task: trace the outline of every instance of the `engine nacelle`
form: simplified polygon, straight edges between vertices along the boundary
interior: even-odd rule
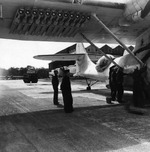
[[[137,0],[132,0],[134,1],[130,1],[126,4],[126,8],[124,14],[125,18],[129,21],[136,22],[140,21],[145,18],[145,17],[149,15],[150,9],[149,10],[150,5],[150,1],[148,0],[143,1]]]

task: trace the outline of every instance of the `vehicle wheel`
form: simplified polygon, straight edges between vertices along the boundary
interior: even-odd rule
[[[24,83],[30,83],[29,79],[23,79]]]
[[[37,83],[38,81],[38,79],[36,75],[34,76],[33,76],[31,80],[32,82],[33,83]]]

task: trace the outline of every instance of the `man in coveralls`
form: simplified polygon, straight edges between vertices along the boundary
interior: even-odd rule
[[[111,67],[110,66],[109,77],[109,83],[111,91],[111,101],[115,101],[116,99],[116,66],[115,65]]]
[[[118,67],[115,65],[110,68],[109,77],[109,82],[111,90],[111,101],[115,101],[116,100],[120,103],[122,103],[123,91],[123,69],[120,67]],[[117,95],[117,100],[116,97],[116,93]]]
[[[144,78],[142,76],[143,72],[145,72],[146,68],[144,67],[145,68],[141,68],[140,71],[137,67],[133,73],[133,105],[136,107],[140,107],[141,109],[144,105],[145,94],[144,87],[145,81],[144,83]]]
[[[64,70],[63,75],[63,77],[62,82],[60,87],[62,91],[63,100],[64,104],[64,110],[66,113],[70,113],[73,112],[73,100],[71,90],[71,86],[69,74],[69,70]]]
[[[124,102],[122,100],[124,90],[123,87],[123,68],[119,67],[117,67],[116,74],[116,85],[117,97],[117,101],[120,103]]]
[[[140,70],[138,67],[134,70],[132,77],[133,75],[133,100],[131,100],[127,103],[125,108],[128,112],[136,114],[140,114],[141,115],[145,113],[147,111],[143,111],[143,108],[145,104],[145,101],[147,97],[146,93],[144,87],[145,89],[145,85],[147,85],[146,82],[147,81],[143,79],[145,79],[143,74],[145,74],[147,68],[144,64],[143,68],[142,66]],[[132,106],[134,107],[131,107]]]
[[[53,101],[54,106],[55,105],[59,105],[58,98],[58,88],[59,82],[58,75],[58,71],[56,70],[54,70],[54,75],[52,77],[52,84],[54,92]]]

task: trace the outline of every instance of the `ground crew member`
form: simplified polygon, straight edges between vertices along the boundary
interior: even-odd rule
[[[117,99],[118,102],[120,103],[124,102],[122,100],[124,90],[123,87],[123,68],[119,67],[117,67],[116,74],[116,85]]]
[[[58,99],[58,88],[59,82],[58,75],[58,71],[56,70],[54,70],[54,75],[52,77],[52,84],[54,92],[53,100],[53,104],[56,105],[58,105],[59,104]]]
[[[133,73],[133,105],[136,107],[140,107],[141,109],[144,105],[145,92],[144,91],[144,80],[142,76],[143,71],[144,73],[143,68],[139,70],[137,67]]]
[[[63,73],[63,77],[62,82],[60,87],[62,91],[63,100],[64,104],[64,110],[66,113],[70,113],[73,112],[73,100],[71,90],[71,86],[69,74],[69,70],[64,70]]]
[[[111,101],[115,101],[116,99],[116,68],[117,68],[115,64],[114,66],[110,67],[109,76],[109,83],[111,91]]]
[[[132,113],[136,114],[140,114],[140,115],[144,114],[144,111],[138,108],[143,108],[145,103],[145,96],[146,98],[145,93],[144,86],[145,84],[143,76],[142,76],[145,71],[146,73],[146,66],[142,67],[139,71],[138,67],[135,69],[132,76],[133,76],[133,100],[128,102],[126,105],[125,109],[129,112]],[[134,107],[130,108],[131,106],[132,104]],[[134,109],[135,106],[136,109]]]

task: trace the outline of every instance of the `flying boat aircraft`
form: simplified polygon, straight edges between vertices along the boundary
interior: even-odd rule
[[[70,61],[75,60],[76,62],[76,69],[74,75],[75,76],[83,77],[86,78],[87,84],[88,85],[87,90],[90,90],[92,85],[99,81],[103,82],[107,82],[105,83],[108,84],[109,72],[110,67],[114,65],[114,63],[120,67],[124,68],[124,73],[128,74],[133,73],[134,69],[139,66],[138,62],[134,59],[132,57],[128,52],[127,55],[125,51],[124,55],[119,57],[112,56],[114,55],[107,54],[107,56],[101,56],[98,60],[96,64],[92,61],[92,57],[89,57],[89,56],[85,48],[84,47],[83,43],[77,43],[76,46],[76,54],[57,54],[41,55],[37,55],[33,57],[36,59],[51,61]],[[128,86],[130,82],[130,86],[131,84],[132,86],[131,81],[127,84],[124,85]],[[143,56],[138,56],[142,59],[143,59]],[[94,80],[95,80],[94,83],[90,83]],[[125,80],[125,83],[127,83],[127,80]],[[111,61],[111,60],[113,60],[112,64]],[[89,78],[89,82],[88,80]]]
[[[111,64],[119,64],[119,66],[122,64],[127,67],[134,66],[138,64],[141,68],[145,64],[148,66],[147,71],[146,78],[150,83],[150,55],[149,51],[150,37],[150,0],[106,0],[5,0],[0,0],[0,38],[11,39],[24,40],[41,41],[74,42],[88,42],[95,47],[94,43],[118,43],[126,49],[129,54],[128,57],[124,57],[119,60],[118,63],[114,62],[110,57]],[[135,49],[133,53],[126,47],[126,44],[135,45]]]
[[[76,50],[75,54],[58,54],[40,55],[34,56],[35,59],[37,59],[51,61],[71,61],[75,60],[76,62],[75,66],[76,70],[73,72],[75,72],[73,76],[81,77],[86,78],[88,87],[87,88],[88,90],[91,89],[91,85],[93,85],[91,82],[94,80],[97,82],[97,81],[101,81],[103,82],[107,80],[109,75],[109,65],[112,63],[104,56],[100,56],[98,55],[99,58],[96,64],[91,60],[94,59],[95,59],[96,54],[92,56],[93,55],[88,55],[88,54],[85,48],[84,47],[83,43],[77,43],[76,46]],[[113,59],[116,58],[112,55],[107,55]],[[88,79],[92,80],[92,81],[88,81]]]

